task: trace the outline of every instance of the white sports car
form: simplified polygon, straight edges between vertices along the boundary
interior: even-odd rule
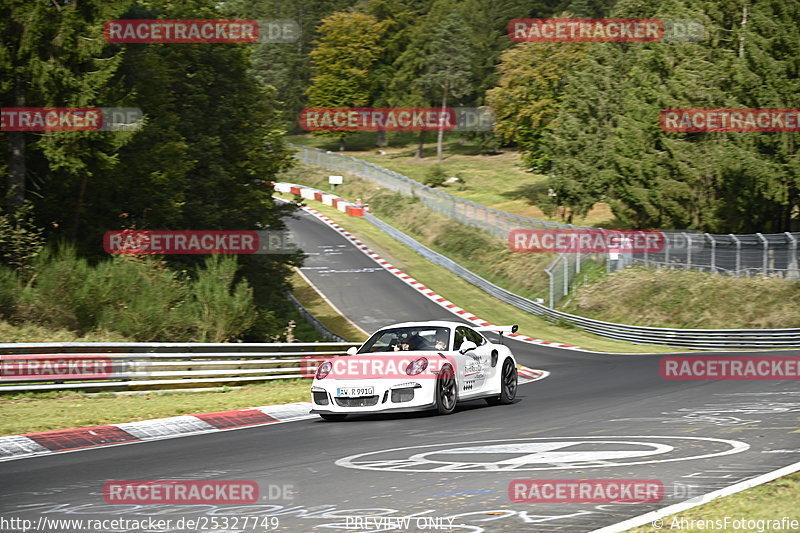
[[[313,412],[330,421],[342,420],[349,414],[416,411],[435,409],[441,414],[450,414],[458,402],[483,398],[490,404],[509,404],[514,400],[517,389],[517,367],[515,358],[509,348],[502,344],[502,334],[515,332],[518,326],[492,326],[476,328],[459,322],[444,321],[402,323],[379,329],[360,348],[350,347],[347,355],[337,356],[318,365],[312,385]],[[493,331],[500,334],[500,344],[490,342],[480,331]]]

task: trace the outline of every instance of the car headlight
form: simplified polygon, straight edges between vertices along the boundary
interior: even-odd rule
[[[332,364],[326,361],[319,366],[316,373],[316,379],[323,379],[331,372],[332,368]]]
[[[426,369],[428,365],[428,360],[424,356],[413,361],[407,366],[406,371],[407,375],[418,375]]]

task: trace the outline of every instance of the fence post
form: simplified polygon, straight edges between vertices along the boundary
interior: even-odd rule
[[[799,279],[800,275],[800,271],[798,269],[797,244],[797,241],[793,235],[789,232],[785,232],[790,242],[789,257],[787,261],[787,277],[789,277],[789,272],[794,269],[794,277]]]
[[[564,279],[563,286],[563,293],[562,297],[566,296],[569,291],[569,256],[562,255]]]
[[[690,269],[692,261],[692,253],[691,248],[692,246],[691,235],[685,232],[681,234],[684,236],[686,243],[686,266]]]
[[[671,244],[671,236],[674,234],[665,234],[668,236],[665,240],[664,263],[668,268],[669,260],[669,252]]]
[[[763,275],[767,276],[768,264],[768,242],[766,238],[760,233],[756,233],[756,234],[762,242],[764,247],[763,249],[762,270]]]
[[[734,242],[736,246],[735,277],[739,278],[739,274],[741,266],[741,243],[739,239],[733,234],[728,234]]]
[[[713,272],[716,273],[716,242],[713,236],[708,233],[703,234],[710,240],[711,244],[711,263],[710,267]]]

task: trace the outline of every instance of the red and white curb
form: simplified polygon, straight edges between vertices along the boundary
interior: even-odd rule
[[[394,266],[370,249],[362,242],[331,219],[317,210],[307,207],[302,207],[303,210],[331,227],[351,242],[361,251],[382,267],[400,279],[408,285],[416,289],[429,299],[451,313],[478,326],[492,326],[492,324],[459,307]],[[518,341],[557,348],[584,351],[581,347],[572,345],[547,341],[513,333],[505,336],[511,337]],[[287,191],[289,187],[302,190],[312,191],[302,197],[308,199],[314,198],[313,194],[322,192],[312,188],[294,184],[282,183],[276,183],[274,188],[280,192]],[[334,195],[324,193],[328,196]]]
[[[77,428],[19,435],[0,437],[0,462],[62,452],[77,451],[92,448],[126,444],[179,437],[301,420],[316,417],[309,413],[311,402],[298,402],[286,404],[193,415],[181,416],[125,423]]]
[[[518,384],[524,384],[529,383],[540,380],[546,378],[550,374],[548,371],[533,369],[520,365],[517,366],[518,376]]]
[[[311,402],[298,402],[293,403],[209,413],[179,416],[124,423],[94,426],[0,437],[0,462],[33,457],[47,454],[79,451],[94,448],[136,443],[254,427],[317,418],[317,415],[309,412],[312,406]],[[532,369],[518,365],[519,385],[543,379],[550,374],[545,371]]]

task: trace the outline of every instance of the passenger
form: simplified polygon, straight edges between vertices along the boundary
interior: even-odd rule
[[[449,332],[445,329],[437,329],[435,336],[435,340],[434,349],[439,350],[445,350],[448,348]]]

